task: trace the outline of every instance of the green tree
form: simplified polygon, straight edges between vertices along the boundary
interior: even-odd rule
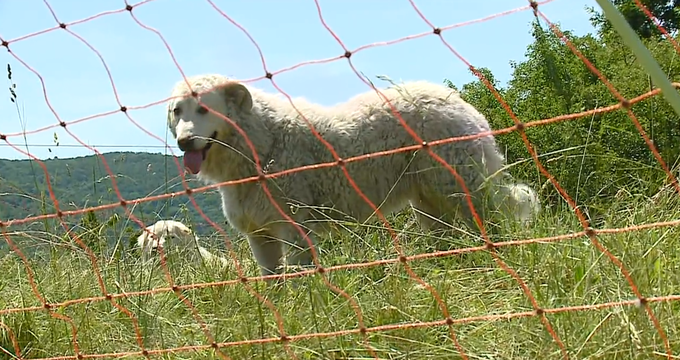
[[[647,39],[661,34],[656,25],[637,5],[634,0],[612,0],[612,2],[618,9],[641,38]],[[656,17],[664,28],[671,34],[680,29],[680,0],[641,0],[640,2]],[[611,25],[603,14],[595,11],[594,9],[590,8],[592,15],[591,20],[602,32],[611,32]]]
[[[667,176],[625,110],[620,110],[527,128],[526,134],[538,153],[542,163],[572,198],[588,209],[591,217],[611,210],[612,199],[621,191],[649,196],[659,189]],[[494,86],[518,118],[524,122],[548,119],[616,104],[618,101],[602,80],[549,29],[545,29],[536,21],[531,30],[534,41],[527,49],[525,61],[511,63],[513,74],[507,85],[501,88],[488,69],[479,70]],[[630,99],[653,89],[650,78],[615,32],[600,29],[597,35],[576,36],[568,31],[563,31],[566,39],[626,98]],[[665,161],[673,167],[680,157],[680,147],[677,140],[680,129],[680,120],[662,97],[655,97],[632,106],[635,116],[652,140]],[[553,186],[544,186],[547,179],[538,175],[533,161],[527,161],[528,152],[518,133],[497,136],[497,140],[509,163],[518,163],[509,170],[515,176],[531,182],[539,188],[548,208],[564,203]],[[461,96],[484,114],[494,129],[501,129],[515,124],[484,83],[476,81],[462,86]],[[672,79],[680,78],[680,62],[678,54],[669,42],[661,38],[651,38],[643,40]]]

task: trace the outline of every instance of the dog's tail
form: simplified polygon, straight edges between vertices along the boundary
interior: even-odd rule
[[[494,200],[500,211],[510,218],[513,218],[525,225],[533,221],[542,208],[536,191],[526,184],[520,183],[510,183],[508,184],[499,184],[495,193]]]

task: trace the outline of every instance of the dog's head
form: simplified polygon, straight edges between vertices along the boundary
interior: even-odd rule
[[[171,229],[167,229],[167,233],[166,236],[170,236],[174,238],[176,238],[180,240],[187,240],[191,239],[195,236],[194,235],[193,231],[183,224],[179,223],[179,225],[174,227]]]
[[[182,244],[187,244],[195,238],[193,231],[183,224],[178,222],[162,220],[151,226],[147,227],[148,232],[144,231],[138,238],[137,242],[140,249],[148,254],[157,252],[159,248],[164,248],[167,241],[170,240],[169,243]],[[155,238],[152,234],[151,233],[155,234]]]
[[[203,164],[210,156],[210,151],[221,142],[225,144],[235,130],[224,117],[234,120],[238,119],[239,115],[250,112],[253,105],[253,100],[250,91],[242,84],[218,75],[202,75],[189,78],[187,82],[182,81],[176,85],[172,92],[174,98],[168,103],[167,116],[168,125],[180,149],[184,154],[184,164],[188,171],[194,174],[199,173]]]
[[[150,254],[156,252],[159,247],[163,247],[165,243],[165,238],[162,234],[158,233],[153,233],[155,235],[152,235],[153,230],[152,228],[147,228],[137,239],[137,244],[139,249],[145,254]]]

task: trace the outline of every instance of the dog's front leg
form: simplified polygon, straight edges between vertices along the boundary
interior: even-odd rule
[[[261,275],[264,276],[282,273],[282,257],[283,253],[281,243],[278,239],[265,232],[257,232],[247,235],[247,237],[251,251],[260,268]],[[276,279],[267,280],[268,283],[280,282]]]

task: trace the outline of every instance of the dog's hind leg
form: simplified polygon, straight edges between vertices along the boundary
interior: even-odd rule
[[[450,229],[451,221],[458,215],[459,210],[454,204],[447,214],[445,209],[432,203],[429,199],[420,196],[410,201],[415,212],[417,220],[422,230],[438,232]]]
[[[456,220],[463,220],[467,225],[471,225],[466,220],[464,209],[465,205],[457,195],[447,197],[437,194],[430,194],[426,195],[421,193],[418,197],[411,200],[411,206],[414,208],[417,220],[422,230],[429,232],[441,233],[450,231],[454,228]]]
[[[277,233],[279,236],[284,247],[286,262],[287,266],[301,267],[302,268],[311,267],[313,263],[312,251],[309,243],[307,239],[311,240],[312,246],[316,246],[316,238],[311,229],[303,223],[297,222],[298,226],[305,232],[306,237],[302,235],[297,227],[289,223],[281,224]]]
[[[470,208],[464,193],[450,192],[431,192],[419,191],[417,197],[410,199],[411,205],[415,210],[418,222],[423,230],[439,232],[453,229],[454,221],[461,220],[469,227],[476,230],[478,226]],[[484,221],[484,213],[481,202],[478,198],[481,194],[477,193],[472,193],[472,203],[480,220]]]
[[[298,234],[295,238],[296,241],[289,248],[289,254],[286,261],[287,265],[290,265],[303,268],[312,267],[313,265],[313,261],[312,250],[306,238],[305,238]],[[312,242],[312,246],[315,246],[316,243],[314,235],[308,231],[307,236]]]

